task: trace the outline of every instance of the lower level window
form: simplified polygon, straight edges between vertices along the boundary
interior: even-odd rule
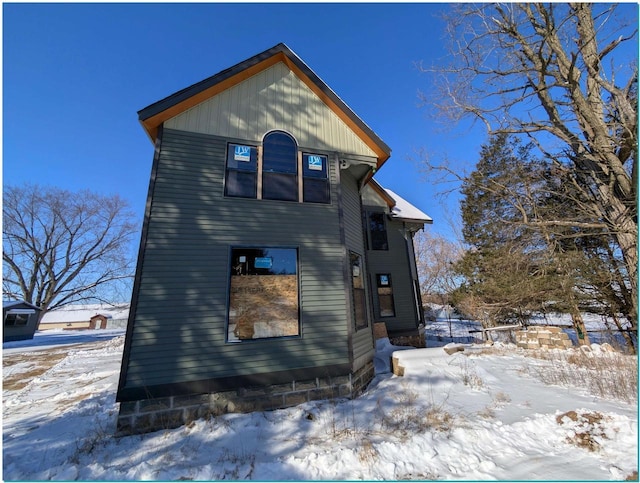
[[[298,274],[298,256],[296,248],[242,248],[231,249],[230,297],[229,301],[227,339],[230,343],[246,340],[296,336],[300,336]]]
[[[377,274],[377,289],[380,317],[394,317],[395,313],[393,296],[393,292],[390,274]]]

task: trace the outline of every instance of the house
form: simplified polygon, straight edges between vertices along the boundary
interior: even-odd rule
[[[375,321],[387,322],[391,332],[416,332],[421,319],[411,235],[431,219],[371,180],[374,173],[390,156],[390,148],[286,45],[280,44],[140,110],[138,116],[155,149],[117,396],[120,406],[117,429],[121,435],[183,424],[205,414],[282,408],[314,399],[358,396],[373,378],[374,337],[372,328]],[[381,244],[386,230],[387,246]]]
[[[39,315],[42,309],[24,301],[3,301],[3,342],[7,342],[32,339],[37,328]]]
[[[129,310],[129,304],[125,303],[119,304],[105,304],[67,305],[55,310],[49,311],[43,316],[40,322],[39,330],[44,331],[56,329],[69,330],[110,329],[125,328],[128,320]]]
[[[361,191],[363,219],[366,228],[365,237],[367,268],[370,275],[370,289],[372,296],[374,321],[385,323],[389,337],[406,336],[415,335],[417,327],[424,322],[423,306],[413,243],[414,234],[433,221],[430,217],[395,193],[382,187],[372,178]]]

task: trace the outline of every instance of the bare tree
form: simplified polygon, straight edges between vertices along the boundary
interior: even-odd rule
[[[536,145],[545,158],[554,160],[558,170],[569,171],[571,179],[593,217],[583,225],[563,218],[520,220],[530,225],[542,224],[548,227],[597,229],[611,237],[622,254],[626,274],[625,278],[632,295],[631,317],[636,319],[638,294],[637,273],[637,136],[638,130],[637,107],[638,60],[637,55],[637,5],[627,5],[575,3],[567,4],[517,3],[501,4],[455,4],[447,18],[452,65],[423,70],[440,73],[440,88],[433,91],[435,97],[423,99],[438,107],[440,113],[455,121],[468,117],[484,122],[490,134],[507,133],[523,135]]]
[[[133,272],[132,236],[137,232],[137,225],[126,201],[118,196],[103,196],[87,191],[73,193],[62,189],[32,185],[18,187],[8,186],[3,189],[3,290],[5,296],[24,300],[42,308],[41,316],[48,311],[72,303],[94,300],[105,301],[125,295],[116,291],[130,289]]]
[[[439,298],[438,303],[443,304],[449,303],[446,299],[459,285],[458,277],[454,270],[454,264],[462,257],[462,248],[456,243],[449,240],[442,236],[425,231],[417,233],[414,239],[414,247],[421,288],[424,300]]]

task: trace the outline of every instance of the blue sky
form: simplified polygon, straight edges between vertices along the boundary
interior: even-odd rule
[[[445,188],[431,184],[416,166],[416,151],[425,148],[438,156],[448,155],[462,167],[476,163],[480,144],[485,141],[482,131],[455,136],[447,133],[429,117],[427,108],[419,108],[418,90],[429,90],[429,78],[416,68],[415,62],[434,63],[443,59],[443,24],[436,16],[447,4],[15,4],[3,4],[3,185],[37,182],[72,190],[90,189],[105,194],[119,194],[128,200],[141,221],[144,210],[154,147],[138,122],[137,111],[160,99],[246,59],[281,42],[287,43],[392,149],[392,157],[376,176],[378,181],[435,218],[431,230],[450,236],[449,220],[458,202],[454,195],[445,205],[434,193]]]

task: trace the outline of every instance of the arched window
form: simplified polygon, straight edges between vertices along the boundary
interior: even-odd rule
[[[293,201],[298,201],[298,152],[296,140],[290,135],[282,131],[273,131],[264,136],[263,142],[262,163],[262,199]]]

